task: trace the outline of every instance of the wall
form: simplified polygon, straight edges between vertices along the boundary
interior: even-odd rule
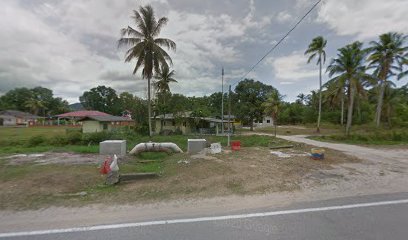
[[[267,127],[274,126],[273,121],[274,120],[270,117],[264,117],[261,122],[258,122],[254,121],[254,127],[260,128],[265,127]]]
[[[163,120],[164,123],[166,123],[162,126],[161,127],[161,122],[162,120],[156,119],[155,124],[156,133],[158,133],[162,130],[168,130],[175,131],[179,128],[181,130],[182,134],[187,134],[191,133],[191,128],[189,124],[189,121],[186,121],[186,123],[183,122],[179,124],[173,124],[173,120]]]
[[[83,121],[83,127],[82,125],[83,133],[87,133],[98,132],[103,131],[103,126],[100,122],[96,121],[86,120],[87,121]]]
[[[4,115],[0,115],[0,118],[4,119],[3,120],[3,124],[1,125],[6,126],[11,126],[16,125],[16,118],[14,116]]]

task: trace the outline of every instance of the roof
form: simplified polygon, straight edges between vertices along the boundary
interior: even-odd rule
[[[227,120],[229,119],[223,119],[225,120],[220,119],[207,117],[204,117],[200,119],[210,122],[222,123],[222,122],[226,123],[225,122],[229,123],[228,122],[234,122],[230,120],[230,121]]]
[[[85,111],[77,111],[69,112],[62,114],[56,115],[56,116],[61,118],[62,117],[72,117],[81,118],[91,116],[112,116],[108,114],[103,112],[97,111],[87,111],[83,110]]]
[[[0,115],[12,116],[20,118],[33,119],[40,118],[39,116],[35,115],[29,113],[16,110],[3,110],[5,111],[0,111]]]
[[[165,113],[167,114],[158,115],[154,117],[150,117],[152,118],[161,119],[174,119],[175,117],[173,113]],[[192,112],[184,112],[177,114],[176,118],[177,117],[188,117],[186,118],[190,117],[191,113]]]
[[[108,115],[106,116],[87,116],[79,120],[80,121],[90,120],[94,120],[102,122],[130,122],[134,120],[128,118],[116,116]]]
[[[234,122],[231,120],[229,121],[227,120],[229,119],[224,119],[224,121],[222,121],[222,119],[215,118],[209,117],[198,117],[199,119],[210,122],[222,123],[223,122]],[[159,115],[155,117],[151,117],[151,118],[155,118],[157,120],[163,119],[168,120],[174,119],[174,115],[172,113],[168,113],[170,114]],[[189,115],[191,114],[188,112],[186,112],[184,116],[184,118],[196,118]],[[181,117],[183,117],[182,115]],[[232,119],[232,115],[231,118]]]

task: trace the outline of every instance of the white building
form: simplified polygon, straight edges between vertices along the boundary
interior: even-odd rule
[[[274,126],[272,117],[268,116],[264,117],[263,118],[261,121],[256,121],[256,119],[253,123],[253,126],[257,128],[268,127]]]

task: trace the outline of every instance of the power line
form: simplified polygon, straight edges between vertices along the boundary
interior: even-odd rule
[[[320,0],[316,2],[302,18],[284,35],[266,54],[255,64],[251,67],[249,71],[244,74],[239,80],[232,84],[230,85],[232,86],[238,83],[244,79],[248,74],[254,70],[256,66],[264,60],[276,47],[280,45],[281,42],[299,25],[313,10],[321,1],[322,0]]]

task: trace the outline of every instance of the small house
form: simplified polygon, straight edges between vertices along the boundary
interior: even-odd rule
[[[81,119],[78,121],[82,122],[82,132],[85,133],[91,133],[105,131],[110,131],[114,128],[116,127],[127,126],[133,125],[134,121],[128,118],[116,116],[108,115],[106,116],[88,116]]]
[[[270,127],[274,126],[274,123],[272,117],[268,116],[263,117],[261,120],[258,121],[256,119],[253,124],[254,127],[259,128],[266,127]]]
[[[172,114],[162,114],[152,118],[154,122],[153,125],[156,133],[169,132],[176,132],[178,131],[183,134],[222,134],[222,124],[224,124],[224,131],[228,131],[228,123],[233,121],[228,121],[228,119],[221,120],[216,118],[206,117],[194,117],[189,115],[191,114],[187,112],[176,116]]]
[[[0,111],[0,125],[5,126],[25,125],[29,125],[34,123],[41,117],[32,114],[20,111],[14,110],[6,110],[4,111]]]

